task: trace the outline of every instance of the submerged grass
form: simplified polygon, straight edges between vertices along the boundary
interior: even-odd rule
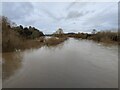
[[[65,41],[66,40],[68,39],[65,37],[53,37],[51,38],[50,38],[45,41],[45,45],[50,46],[58,45],[59,44]]]
[[[52,37],[47,39],[44,37],[40,37],[40,38],[29,40],[20,40],[18,38],[17,42],[19,40],[19,44],[18,42],[13,43],[15,42],[10,42],[8,48],[3,48],[3,51],[1,52],[10,52],[20,50],[22,50],[34,48],[39,48],[45,45],[48,46],[55,46],[65,41],[66,40],[68,39],[66,38],[62,38]]]

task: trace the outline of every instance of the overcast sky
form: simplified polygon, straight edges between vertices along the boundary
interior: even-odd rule
[[[88,2],[42,2],[37,3],[35,2],[4,2],[2,5],[3,15],[8,17],[11,21],[15,22],[17,25],[30,26],[30,25],[35,27],[44,32],[45,33],[52,33],[56,31],[59,27],[63,28],[64,32],[90,32],[93,30],[91,29],[102,30],[108,30],[106,29],[112,30],[117,29],[118,23],[118,3],[108,2],[99,2],[95,3],[91,2],[87,3]]]

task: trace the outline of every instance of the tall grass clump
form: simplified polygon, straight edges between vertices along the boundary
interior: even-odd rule
[[[21,43],[21,39],[19,38],[17,33],[13,30],[12,29],[11,23],[8,19],[8,18],[3,16],[2,19],[2,50],[3,52],[10,51],[14,50],[16,48],[20,48]]]
[[[103,32],[99,32],[91,36],[90,39],[91,39],[98,42],[111,43],[118,43],[119,41],[119,37],[117,32],[105,31],[101,31]]]
[[[52,37],[45,40],[45,45],[50,46],[58,45],[59,44],[65,41],[66,39],[67,41],[67,37]]]

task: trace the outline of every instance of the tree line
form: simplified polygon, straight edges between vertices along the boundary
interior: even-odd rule
[[[2,49],[3,53],[5,51],[10,51],[16,48],[19,48],[23,47],[23,42],[24,44],[25,40],[38,38],[39,37],[44,36],[43,32],[39,30],[34,27],[29,26],[29,28],[27,27],[23,27],[22,25],[18,26],[14,23],[10,21],[7,17],[3,16],[1,17],[0,18],[1,18],[0,21],[2,25]]]

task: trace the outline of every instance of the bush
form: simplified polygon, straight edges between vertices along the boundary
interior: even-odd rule
[[[94,35],[91,36],[91,40],[92,39],[99,42],[104,42],[109,43],[116,42],[120,41],[118,39],[118,33],[116,32],[112,32],[108,31],[104,32],[106,31],[102,32],[99,32]]]

